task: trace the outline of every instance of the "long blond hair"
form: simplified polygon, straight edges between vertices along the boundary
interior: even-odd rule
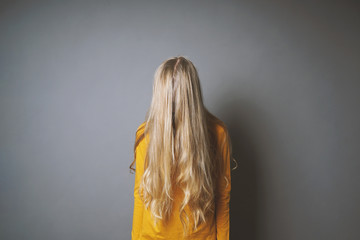
[[[178,56],[163,61],[154,74],[153,95],[150,107],[146,115],[146,120],[141,135],[135,140],[134,151],[145,135],[149,136],[148,146],[145,159],[143,176],[139,188],[139,192],[147,209],[149,206],[156,225],[158,220],[167,221],[171,218],[173,203],[174,184],[180,187],[184,193],[184,198],[181,205],[179,214],[184,230],[184,235],[188,234],[189,217],[185,210],[187,204],[190,208],[194,222],[194,230],[200,224],[207,221],[208,216],[214,213],[215,207],[216,179],[225,167],[220,165],[223,154],[218,150],[217,135],[215,125],[221,125],[224,130],[226,137],[220,146],[224,147],[226,140],[230,147],[230,156],[232,156],[231,142],[225,124],[207,110],[203,103],[203,98],[197,69],[190,60],[182,56]],[[135,157],[129,169],[136,170],[132,167],[136,161]]]

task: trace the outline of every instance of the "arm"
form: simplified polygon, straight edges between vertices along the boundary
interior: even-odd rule
[[[227,132],[223,132],[221,140],[222,140],[224,144],[220,144],[220,148],[222,152],[223,160],[222,174],[220,174],[217,184],[216,212],[216,217],[217,239],[220,240],[228,240],[230,231],[230,216],[229,207],[231,187],[230,158],[230,153],[229,144],[227,136]],[[226,181],[225,176],[228,180],[228,182]]]
[[[134,194],[134,203],[133,220],[131,236],[132,238],[130,239],[134,240],[138,239],[140,236],[141,231],[142,227],[143,211],[143,203],[138,192],[141,179],[143,172],[143,161],[144,163],[143,155],[141,151],[140,145],[139,144],[135,151],[136,165],[135,175]]]

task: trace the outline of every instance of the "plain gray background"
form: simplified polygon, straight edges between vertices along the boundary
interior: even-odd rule
[[[183,55],[192,60],[199,72],[206,107],[227,124],[232,138],[234,154],[240,165],[232,174],[231,217],[231,239],[263,240],[360,239],[360,158],[360,115],[359,111],[360,95],[360,7],[355,1],[143,1],[0,1],[0,239],[105,240],[130,239],[133,209],[133,193],[134,175],[129,173],[129,166],[133,159],[133,148],[136,128],[144,119],[152,97],[153,75],[157,66],[168,57]]]

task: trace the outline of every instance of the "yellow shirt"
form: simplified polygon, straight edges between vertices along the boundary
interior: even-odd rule
[[[141,178],[144,171],[144,163],[147,144],[144,137],[136,148],[135,152],[136,164],[134,191],[134,201],[133,220],[131,236],[133,240],[164,239],[168,240],[183,239],[183,230],[179,215],[179,208],[184,195],[180,188],[175,188],[175,195],[171,220],[164,226],[161,221],[155,226],[152,219],[150,211],[144,207],[144,205],[139,195],[138,191]],[[194,232],[190,230],[190,237],[186,239],[207,240],[228,240],[230,228],[229,208],[231,185],[230,162],[230,155],[225,153],[223,158],[225,162],[226,175],[229,180],[229,184],[226,184],[226,180],[222,177],[219,178],[218,186],[219,186],[218,196],[214,206],[216,206],[215,215],[205,224],[200,225],[196,231]],[[220,141],[225,137],[223,128],[218,124],[217,129],[218,137]],[[193,223],[188,206],[184,207],[189,216],[190,223]],[[145,123],[144,121],[138,128],[138,131]],[[226,142],[226,148],[228,151],[228,142]]]

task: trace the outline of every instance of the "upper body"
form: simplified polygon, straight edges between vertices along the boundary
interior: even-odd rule
[[[145,206],[139,195],[139,187],[144,170],[144,163],[146,151],[148,144],[148,140],[145,136],[136,147],[135,154],[136,165],[134,191],[134,204],[132,230],[131,234],[132,240],[151,239],[183,239],[183,231],[179,216],[179,208],[184,195],[182,191],[178,186],[174,186],[174,201],[172,214],[170,220],[165,224],[161,221],[156,225],[153,224],[151,213]],[[227,133],[222,125],[216,125],[216,130],[218,142],[218,150],[222,151],[223,157],[222,159],[224,166],[226,178],[230,180],[227,183],[223,177],[219,177],[216,183],[217,187],[215,202],[215,209],[214,214],[210,215],[206,223],[200,224],[195,232],[191,230],[188,239],[207,240],[229,240],[230,225],[229,206],[230,199],[231,183],[229,146],[226,141],[224,151],[221,150],[220,143],[225,138]],[[145,121],[138,128],[136,137],[141,134]],[[185,209],[187,213],[192,214],[190,209],[187,205]],[[190,224],[193,224],[193,220],[190,218]]]

